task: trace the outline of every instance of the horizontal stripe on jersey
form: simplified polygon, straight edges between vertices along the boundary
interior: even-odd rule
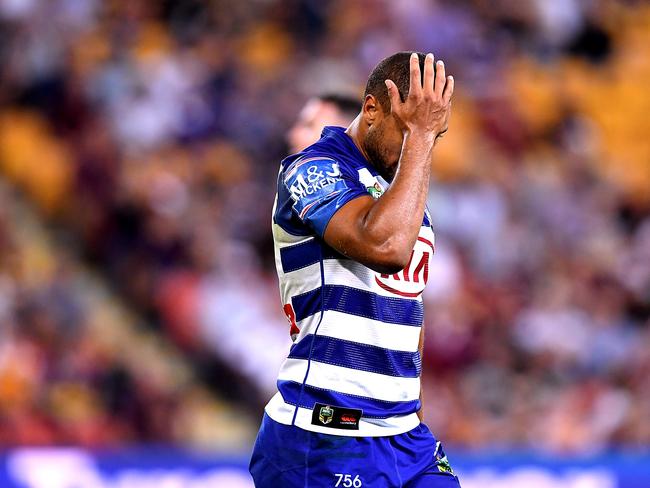
[[[288,357],[294,359],[311,359],[319,362],[391,376],[396,376],[410,378],[415,378],[419,376],[421,369],[421,360],[419,352],[409,352],[397,351],[329,337],[314,335],[308,335],[292,346]]]
[[[344,259],[344,257],[328,246],[324,245],[319,241],[315,239],[311,239],[297,244],[284,247],[280,249],[280,255],[283,273],[288,273],[308,266],[319,262],[321,258],[326,259]]]
[[[324,403],[330,405],[348,408],[361,409],[365,418],[385,418],[395,415],[402,415],[414,412],[420,409],[420,400],[394,402],[378,400],[371,398],[337,392],[308,385],[303,386],[300,382],[288,381],[278,381],[277,386],[285,402],[292,405],[312,409],[316,403]]]
[[[340,285],[326,285],[293,297],[292,302],[298,321],[322,310],[332,310],[363,317],[388,323],[416,326],[421,326],[423,318],[423,306],[421,302],[415,300],[393,297],[382,296],[372,292]]]
[[[405,299],[383,288],[376,282],[377,273],[359,263],[349,259],[323,259],[322,265],[325,282],[331,286],[344,286],[359,289],[392,299]],[[320,276],[321,261],[292,272],[281,275],[281,285],[286,292],[288,297],[293,297],[318,288],[321,284]],[[419,302],[421,297],[405,297]]]
[[[339,366],[301,359],[285,359],[277,380],[303,382],[307,375],[307,384],[320,388],[333,390],[342,393],[386,401],[408,401],[418,399],[420,394],[420,378],[405,378],[382,375],[377,373],[346,368]],[[336,388],[332,389],[331,384],[336,384]]]
[[[304,336],[314,333],[318,325],[318,335],[337,338],[398,351],[414,352],[418,350],[420,327],[407,326],[387,323],[334,311],[325,311],[321,320],[318,313],[296,323],[301,332],[296,341],[302,340]]]

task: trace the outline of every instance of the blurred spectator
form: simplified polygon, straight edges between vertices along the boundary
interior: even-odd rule
[[[333,94],[327,94],[309,99],[300,112],[296,121],[287,134],[290,154],[295,154],[317,141],[320,137],[323,127],[328,126],[336,126],[347,127],[360,111],[360,99],[349,96]]]

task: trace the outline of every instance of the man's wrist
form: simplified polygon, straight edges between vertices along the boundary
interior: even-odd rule
[[[433,147],[435,141],[437,137],[436,133],[432,131],[419,128],[415,127],[416,128],[407,128],[403,131],[404,135],[404,142],[406,143],[407,140],[420,141],[425,145]]]

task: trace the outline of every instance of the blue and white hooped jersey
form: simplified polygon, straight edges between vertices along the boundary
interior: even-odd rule
[[[388,185],[366,160],[342,127],[326,127],[319,141],[302,152],[283,160],[278,178],[278,190],[273,216],[273,231],[276,264],[283,307],[290,324],[293,344],[278,376],[278,392],[266,406],[266,412],[274,421],[316,432],[352,436],[377,436],[394,435],[411,430],[419,424],[421,359],[418,347],[423,318],[422,292],[427,281],[430,260],[433,255],[434,237],[428,212],[423,216],[423,223],[409,263],[401,272],[392,275],[382,274],[343,256],[327,245],[322,238],[329,221],[335,212],[352,199],[368,194],[378,199]]]

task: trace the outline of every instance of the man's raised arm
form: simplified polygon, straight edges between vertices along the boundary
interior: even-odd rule
[[[421,76],[418,55],[414,53],[410,59],[410,87],[406,100],[402,103],[396,83],[386,80],[391,106],[391,113],[403,138],[397,171],[388,190],[377,200],[364,196],[350,201],[334,214],[326,228],[324,238],[328,245],[350,258],[361,263],[378,272],[395,273],[406,266],[421,227],[429,183],[432,153],[436,139],[446,132],[449,118],[454,84],[454,78],[445,76],[444,64],[439,60],[435,70],[433,55],[427,54],[424,64],[424,77]],[[369,95],[364,102],[364,112],[375,97]]]

